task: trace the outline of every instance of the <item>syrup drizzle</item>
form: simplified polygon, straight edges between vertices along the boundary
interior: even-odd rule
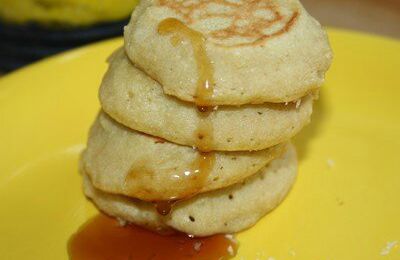
[[[198,72],[197,86],[196,93],[196,105],[201,107],[205,107],[209,106],[209,101],[213,94],[214,90],[215,81],[214,80],[214,69],[212,64],[208,56],[206,51],[205,44],[206,39],[201,33],[191,29],[183,23],[177,19],[173,18],[168,18],[162,21],[161,21],[158,27],[158,33],[161,35],[175,34],[171,39],[172,44],[176,46],[178,39],[183,38],[189,40],[193,49],[194,57],[195,58]]]
[[[194,170],[189,171],[185,171],[185,174],[190,176],[191,180],[184,179],[181,181],[190,181],[192,185],[191,186],[188,193],[184,194],[184,198],[176,199],[174,197],[169,200],[157,201],[153,202],[156,209],[159,214],[164,216],[169,214],[173,206],[177,203],[182,200],[188,199],[194,196],[197,192],[201,190],[207,178],[210,171],[211,171],[215,161],[215,157],[212,153],[199,152],[198,156],[194,162]]]
[[[205,45],[206,39],[202,34],[188,27],[183,23],[177,19],[173,18],[168,18],[162,21],[161,21],[158,27],[158,33],[161,35],[172,35],[171,39],[171,43],[175,46],[184,39],[189,40],[193,49],[194,57],[196,61],[198,75],[195,99],[200,117],[200,121],[197,127],[196,134],[196,147],[198,150],[198,155],[195,162],[195,170],[191,172],[195,174],[196,183],[194,188],[198,190],[203,186],[214,165],[215,159],[215,154],[211,150],[211,145],[213,141],[213,125],[209,118],[212,112],[210,105],[210,101],[213,95],[215,82],[214,79],[214,68],[207,54]],[[193,189],[192,194],[197,193]]]
[[[169,214],[173,206],[177,201],[178,200],[174,200],[170,199],[172,200],[158,201],[154,202],[154,205],[156,209],[159,214],[164,216]]]
[[[156,183],[161,182],[163,186],[161,189],[157,185],[152,183],[149,187],[149,182],[158,174],[160,174],[156,169],[145,167],[152,162],[146,161],[133,163],[133,166],[125,178],[124,189],[124,194],[142,200],[154,203],[158,212],[162,215],[168,214],[170,206],[182,199],[186,199],[190,198],[202,190],[207,179],[208,175],[202,173],[206,172],[210,172],[213,166],[214,158],[208,153],[196,151],[196,159],[192,161],[188,168],[184,169],[179,173],[175,171],[170,174],[163,176],[161,180],[157,180]]]
[[[228,259],[233,257],[236,252],[237,245],[230,235],[217,235],[201,238],[194,238],[182,233],[177,232],[169,235],[161,235],[134,225],[127,225],[122,227],[115,219],[102,214],[99,214],[81,227],[70,239],[68,245],[68,252],[71,260],[86,260],[90,259],[103,260],[109,259],[118,260],[134,259],[137,260],[166,260],[172,259],[176,260],[189,259]]]

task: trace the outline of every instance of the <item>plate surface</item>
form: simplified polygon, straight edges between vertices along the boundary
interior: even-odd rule
[[[295,139],[300,159],[300,170],[298,180],[290,194],[283,204],[252,228],[238,235],[240,245],[237,259],[302,259],[306,260],[363,259],[400,259],[400,151],[400,42],[388,39],[333,29],[329,31],[335,58],[319,100],[315,106],[312,123]],[[98,110],[97,90],[103,74],[107,67],[105,60],[110,53],[122,44],[122,39],[116,39],[69,52],[43,61],[0,79],[0,259],[67,259],[66,244],[72,233],[91,216],[97,212],[81,193],[81,181],[78,171],[78,158],[86,140],[88,129]]]

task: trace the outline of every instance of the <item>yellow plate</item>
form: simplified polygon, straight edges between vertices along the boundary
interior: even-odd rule
[[[335,58],[319,100],[315,107],[312,123],[296,138],[300,161],[300,170],[298,180],[286,201],[277,209],[252,228],[238,235],[240,246],[237,259],[294,259],[315,260],[400,259],[400,226],[400,70],[400,43],[394,40],[331,29],[329,33],[335,54]],[[98,109],[97,90],[106,67],[105,58],[122,43],[120,38],[76,50],[41,62],[0,79],[0,259],[67,259],[66,244],[71,234],[96,211],[82,194],[77,160],[85,142],[88,129]]]

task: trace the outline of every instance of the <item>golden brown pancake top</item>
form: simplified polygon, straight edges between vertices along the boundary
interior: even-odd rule
[[[202,31],[206,38],[215,44],[227,47],[235,47],[261,44],[269,39],[285,33],[296,23],[299,13],[298,6],[291,6],[283,7],[275,1],[269,0],[170,0],[159,0],[159,5],[167,7],[179,15],[183,22],[191,26],[198,26],[209,28],[205,31]],[[201,26],[201,25],[212,23],[212,26]]]

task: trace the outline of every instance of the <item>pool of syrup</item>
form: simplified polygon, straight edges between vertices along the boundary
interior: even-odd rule
[[[71,260],[137,260],[162,260],[201,259],[207,260],[220,259],[229,259],[233,257],[236,251],[236,244],[229,235],[217,235],[201,238],[194,238],[182,233],[176,233],[169,235],[161,235],[134,225],[128,225],[122,226],[114,219],[103,214],[99,214],[83,225],[70,239],[68,246],[68,252]]]

